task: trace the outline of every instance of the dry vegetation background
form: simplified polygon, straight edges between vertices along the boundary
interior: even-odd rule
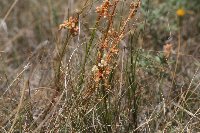
[[[193,133],[200,132],[200,41],[200,0],[141,0],[141,5],[135,6],[130,6],[132,2],[139,2],[135,0],[121,0],[114,6],[115,0],[111,0],[112,5],[109,7],[108,16],[104,17],[105,14],[98,20],[101,10],[98,13],[98,7],[104,2],[101,0],[0,0],[0,132],[4,133],[9,132],[64,132],[83,132],[87,133],[92,132],[115,132],[123,133],[132,132],[157,133],[166,132],[175,133],[179,132],[188,133]],[[78,18],[76,35],[73,35],[68,28],[59,30],[59,25],[71,17]],[[124,32],[121,29],[125,23],[132,9],[137,10],[125,26]],[[110,50],[111,59],[104,61],[104,54],[108,55]],[[118,45],[114,48],[111,46],[116,43]],[[115,12],[109,17],[116,6]],[[177,14],[177,10],[184,14]],[[123,37],[119,35],[121,30]]]

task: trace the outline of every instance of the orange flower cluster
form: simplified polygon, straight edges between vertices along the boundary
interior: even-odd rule
[[[98,16],[104,16],[102,17],[107,18],[109,15],[109,8],[113,5],[108,1],[110,0],[105,0],[101,6],[96,8],[96,12],[100,15]]]
[[[131,3],[130,8],[132,9],[132,13],[130,13],[130,18],[134,17],[137,12],[137,7],[138,9],[141,5],[141,4],[140,0],[137,1],[139,2],[135,3]]]
[[[69,20],[64,21],[63,25],[62,23],[61,25],[60,23],[59,30],[66,29],[66,28],[70,30],[70,33],[74,36],[78,35],[78,29],[79,31],[78,24],[78,18],[74,17],[75,18],[71,17],[70,16]]]

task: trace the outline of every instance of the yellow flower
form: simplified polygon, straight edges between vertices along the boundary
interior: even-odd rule
[[[185,10],[181,8],[176,11],[177,16],[182,17],[186,14]]]

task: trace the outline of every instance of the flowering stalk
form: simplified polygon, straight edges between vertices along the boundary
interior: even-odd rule
[[[104,35],[101,42],[98,52],[97,59],[97,64],[93,66],[94,78],[95,82],[97,83],[101,80],[107,80],[112,68],[112,67],[113,57],[118,54],[119,49],[117,47],[121,40],[123,39],[125,30],[129,21],[134,17],[137,12],[137,10],[140,6],[140,0],[139,0],[135,3],[132,3],[130,6],[130,10],[129,14],[127,18],[123,23],[121,27],[119,32],[115,31],[112,27],[113,27],[113,20],[116,10],[117,5],[119,1],[117,0],[115,0],[113,4],[112,4],[107,0],[105,0],[101,6],[99,7],[97,7],[97,13],[102,17],[103,15],[103,18],[108,20],[108,24],[106,30],[104,31]],[[108,12],[112,6],[113,8],[111,14],[108,13]]]

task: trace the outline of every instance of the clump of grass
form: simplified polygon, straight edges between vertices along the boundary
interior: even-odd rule
[[[29,5],[38,5],[30,10],[37,19],[30,17],[27,13],[21,12],[31,20],[36,20],[30,26],[19,32],[19,35],[13,37],[12,41],[7,42],[9,49],[7,49],[8,53],[0,50],[0,68],[0,75],[0,84],[2,89],[0,101],[0,125],[1,127],[0,132],[67,132],[109,132],[195,132],[199,131],[199,75],[199,61],[186,54],[181,53],[182,47],[182,34],[179,34],[178,41],[165,41],[159,51],[151,44],[155,40],[160,42],[159,37],[147,31],[154,31],[156,27],[149,26],[151,18],[150,10],[151,2],[146,0],[142,4],[140,0],[130,1],[109,0],[97,1],[92,1],[86,0],[80,9],[73,13],[69,3],[65,1],[55,2],[54,1],[42,2],[38,6],[39,0],[26,2]],[[33,41],[29,38],[39,41],[47,36],[52,39],[43,41],[36,46],[31,45],[26,47],[32,51],[27,59],[23,54],[22,47],[18,46],[18,43],[26,44]],[[24,8],[20,10],[26,10],[30,8],[27,7],[20,3],[10,3],[13,11],[18,12],[17,4]],[[189,74],[185,71],[184,58],[191,60],[195,60],[195,64],[191,63],[187,70]],[[184,28],[184,16],[181,16],[181,29]],[[12,43],[16,43],[18,49],[12,51]],[[8,36],[4,37],[2,42],[9,38],[12,34],[8,32]],[[17,21],[16,25],[23,26],[23,21]],[[179,42],[178,50],[176,51],[176,42]],[[8,20],[12,20],[9,15],[5,15]],[[157,33],[163,32],[162,26],[157,28],[162,30]],[[146,8],[149,15],[144,15]],[[14,62],[14,68],[9,66]],[[9,9],[7,14],[12,14]],[[61,26],[57,25],[60,20]],[[68,5],[67,14],[65,11]],[[4,20],[4,27],[7,22]],[[64,17],[64,21],[59,19]],[[160,39],[164,36],[160,34]],[[46,10],[50,11],[46,14]]]

